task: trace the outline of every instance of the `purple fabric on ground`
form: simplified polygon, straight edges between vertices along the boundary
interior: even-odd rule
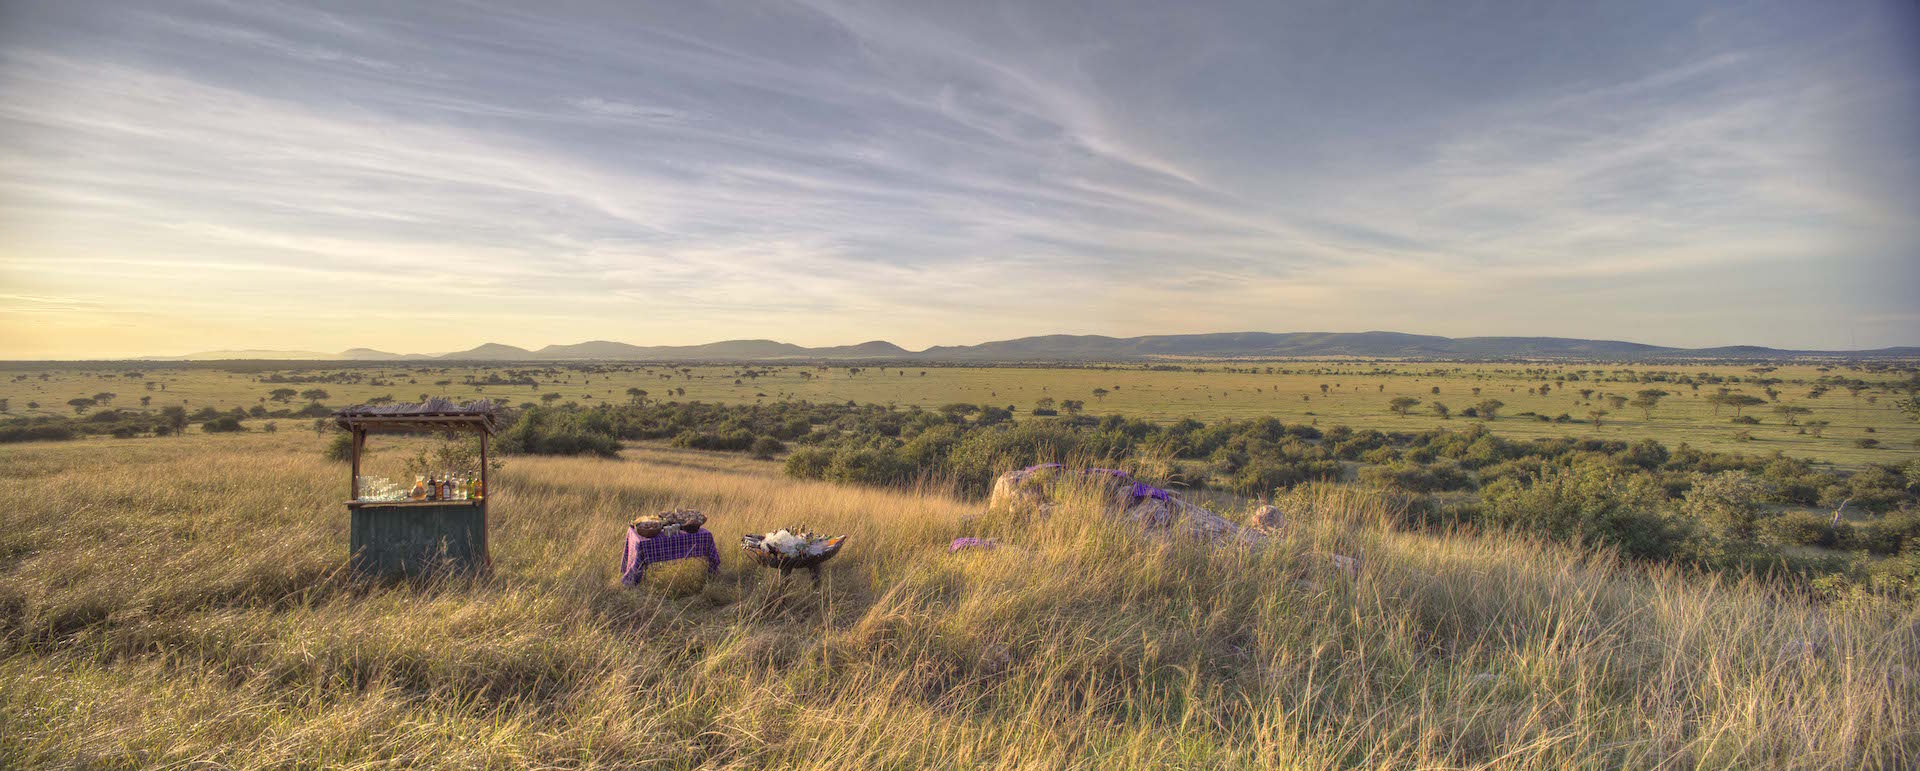
[[[969,548],[977,548],[992,549],[998,545],[995,539],[984,539],[973,537],[963,537],[952,540],[949,549],[950,554]]]
[[[717,573],[720,566],[720,559],[716,543],[710,530],[702,529],[695,532],[648,538],[640,536],[630,526],[627,531],[627,542],[623,558],[622,581],[627,586],[637,585],[641,580],[646,565],[689,558],[700,557],[707,561],[709,574]]]

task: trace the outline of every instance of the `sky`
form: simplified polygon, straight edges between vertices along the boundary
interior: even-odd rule
[[[89,358],[226,349],[453,351],[492,341],[529,347],[597,339],[661,345],[759,337],[815,346],[885,339],[913,349],[1034,335],[1387,330],[1438,335],[1558,335],[1690,346],[1750,344],[1831,350],[1920,343],[1920,18],[1912,2],[1167,2],[327,2],[0,2],[0,358]]]

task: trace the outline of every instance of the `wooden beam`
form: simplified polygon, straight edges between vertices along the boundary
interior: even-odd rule
[[[351,467],[350,500],[359,500],[359,486],[361,466],[361,458],[366,436],[365,431],[357,429],[351,433]]]

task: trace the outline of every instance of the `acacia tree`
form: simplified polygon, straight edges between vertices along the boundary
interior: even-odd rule
[[[178,435],[183,432],[188,423],[188,416],[184,407],[176,405],[162,408],[161,414],[174,434]]]
[[[1107,389],[1095,387],[1091,392],[1096,399],[1096,401],[1103,401],[1105,396],[1110,393]]]
[[[1638,392],[1635,399],[1629,404],[1642,410],[1645,419],[1651,421],[1651,413],[1663,397],[1668,396],[1668,392],[1657,389],[1646,389]]]
[[[1802,406],[1787,404],[1781,404],[1774,407],[1773,411],[1781,416],[1785,424],[1789,426],[1794,426],[1798,424],[1798,416],[1812,413],[1810,409]]]
[[[1602,420],[1606,415],[1610,414],[1609,411],[1602,409],[1594,409],[1587,412],[1593,425],[1597,428],[1602,427]]]
[[[296,389],[283,387],[272,390],[269,395],[270,400],[276,402],[285,403],[290,401],[300,393]]]
[[[1389,410],[1401,416],[1405,417],[1414,406],[1420,403],[1421,400],[1410,396],[1398,396],[1389,401]]]
[[[1729,393],[1709,397],[1717,404],[1733,407],[1735,419],[1740,418],[1741,411],[1746,407],[1764,404],[1766,400],[1746,394]]]
[[[1449,420],[1451,409],[1446,405],[1436,401],[1431,404],[1432,411],[1443,420]]]
[[[1475,405],[1475,409],[1478,415],[1490,421],[1496,420],[1498,411],[1505,406],[1504,402],[1496,399],[1487,399],[1479,402]]]
[[[626,389],[626,393],[632,403],[637,406],[644,406],[648,392],[637,387],[631,387]]]
[[[76,398],[68,400],[67,404],[73,408],[76,415],[80,415],[85,413],[87,409],[95,405],[95,400],[85,397],[76,397]]]
[[[313,403],[317,404],[331,397],[330,393],[324,389],[314,388],[300,392],[299,396]]]

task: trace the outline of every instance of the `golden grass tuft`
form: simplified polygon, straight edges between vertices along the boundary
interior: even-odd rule
[[[938,492],[858,489],[780,479],[768,464],[640,447],[625,460],[513,458],[495,485],[492,577],[368,585],[345,575],[344,468],[319,460],[317,438],[286,434],[0,448],[0,766],[16,768],[201,766],[967,768],[1698,767],[1900,768],[1920,763],[1920,616],[1911,608],[1822,608],[1747,582],[1715,582],[1510,538],[1442,538],[1392,531],[1385,499],[1335,487],[1283,499],[1293,529],[1265,550],[1226,551],[1138,537],[1073,504],[1043,522],[1020,522]],[[623,589],[615,576],[623,526],[636,512],[702,508],[723,544],[723,572],[705,583],[695,563],[653,569],[640,590]],[[793,524],[851,536],[820,594],[751,564],[730,545],[739,534]],[[947,556],[946,541],[960,535],[998,536],[1008,548]],[[1361,557],[1357,578],[1331,568],[1329,552]]]

